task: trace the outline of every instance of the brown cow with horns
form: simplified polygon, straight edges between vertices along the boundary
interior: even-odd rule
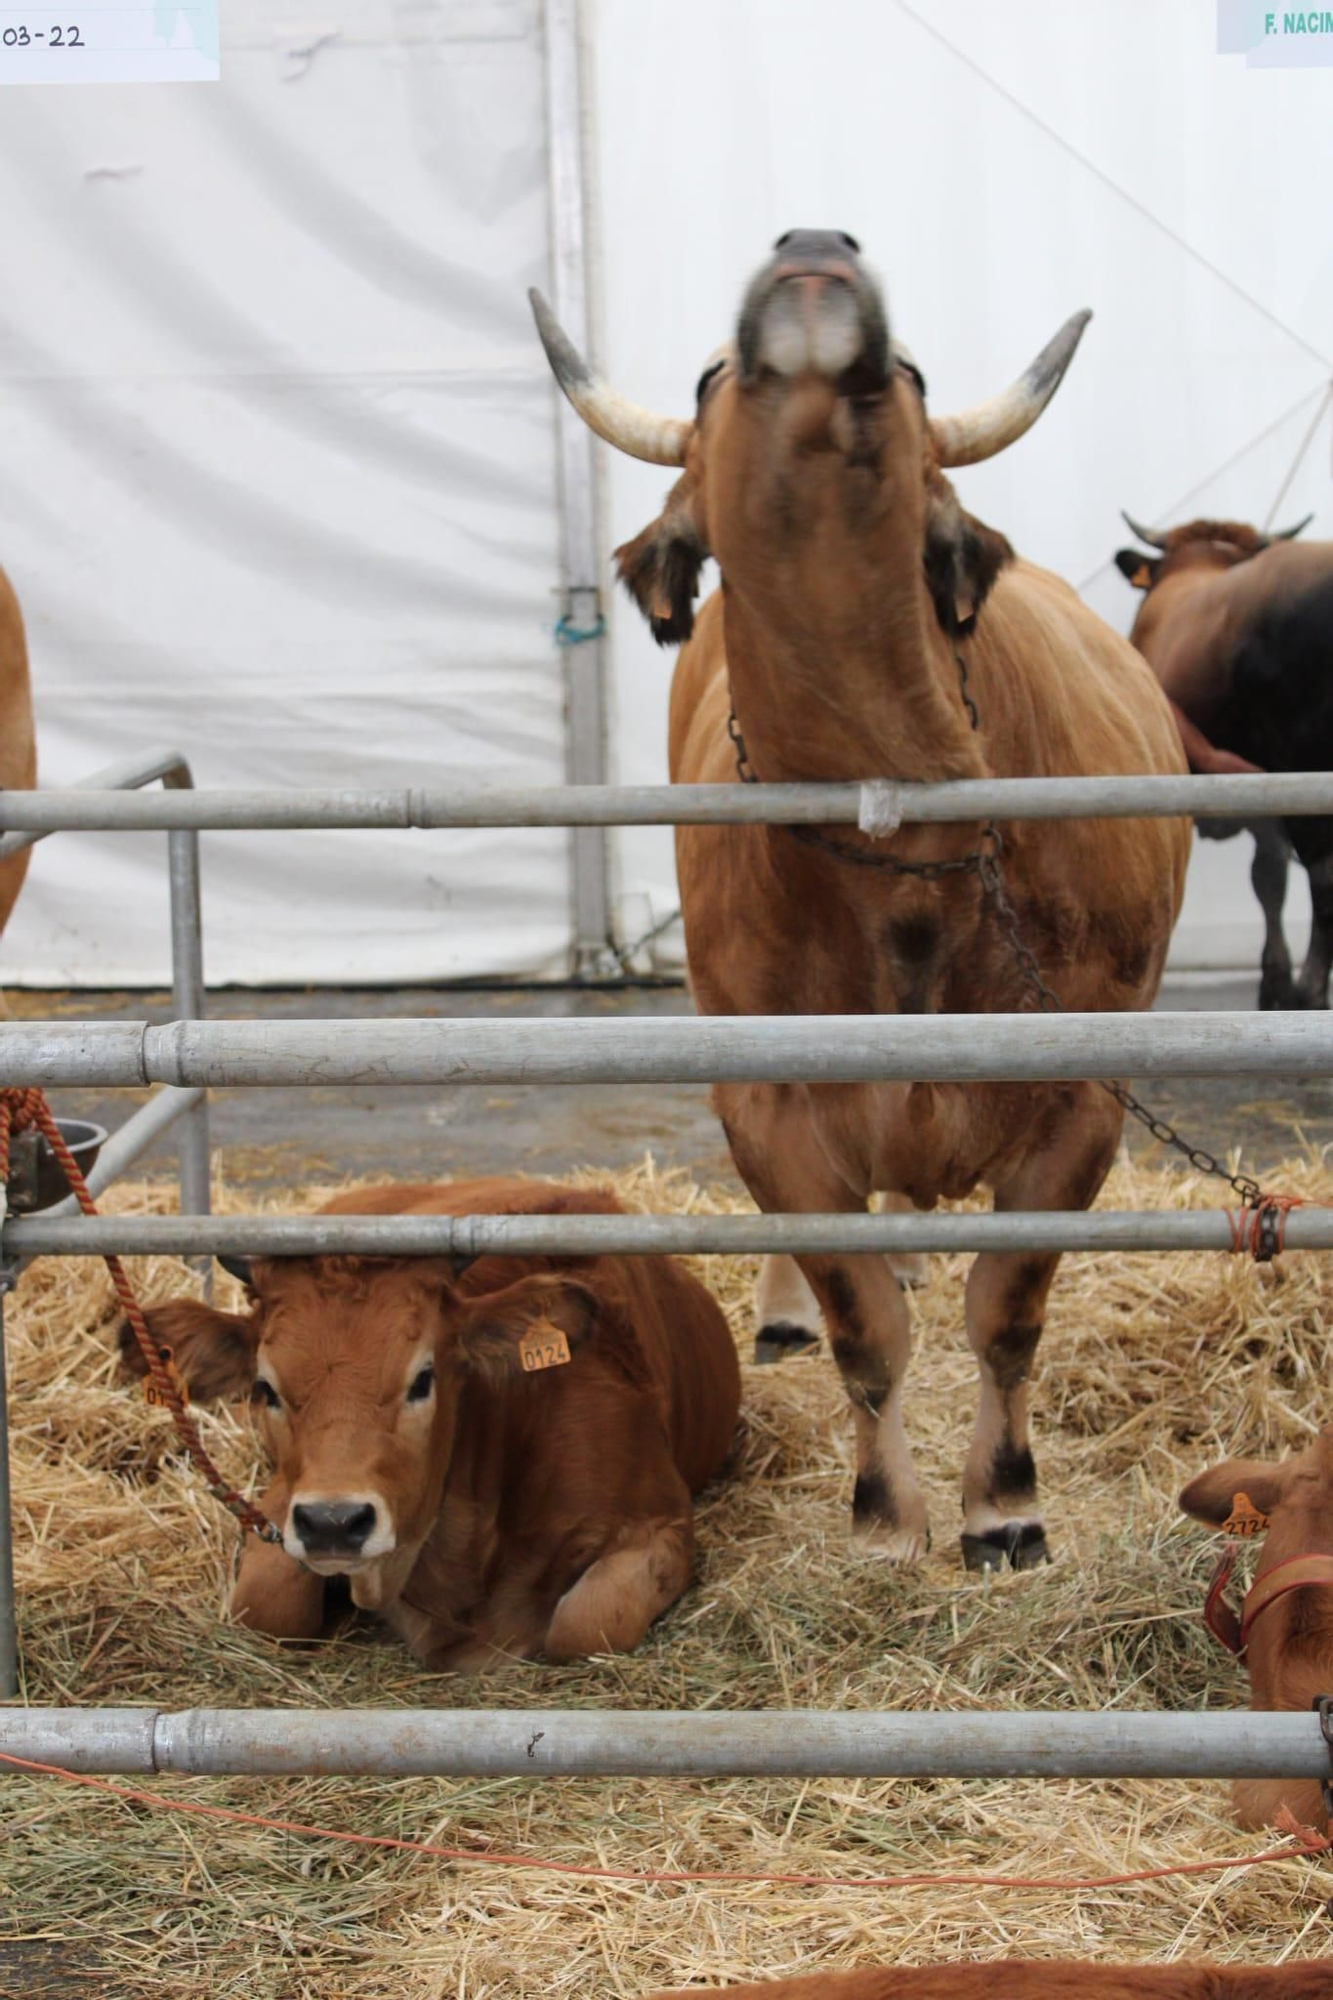
[[[196,1400],[252,1395],[275,1469],[260,1506],[283,1531],[279,1546],[247,1538],[231,1603],[239,1619],[276,1637],[310,1638],[322,1631],[327,1578],[348,1576],[354,1603],[379,1613],[431,1669],[469,1671],[538,1652],[556,1660],[633,1647],[689,1582],[693,1543],[691,1496],[718,1472],[731,1444],[739,1402],[738,1360],[723,1314],[701,1282],[670,1258],[484,1256],[461,1275],[459,1260],[328,1256],[242,1262],[251,1307],[236,1314],[184,1299],[148,1311],[153,1338],[170,1346]],[[337,1197],[323,1213],[447,1215],[619,1213],[612,1194],[517,1180],[477,1180],[436,1187],[396,1184]],[[142,1373],[137,1344],[122,1329],[125,1362]]]
[[[1028,430],[1059,385],[1088,315],[1074,316],[1010,390],[962,416],[928,417],[921,374],[891,335],[881,294],[847,235],[802,229],[788,233],[746,291],[733,344],[704,370],[693,420],[669,420],[639,408],[595,378],[536,294],[533,309],[558,382],[591,429],[632,456],[684,468],[659,518],[616,554],[621,575],[661,642],[685,641],[673,680],[670,773],[678,782],[734,782],[739,762],[727,725],[735,714],[751,775],[764,780],[955,779],[1028,774],[1177,773],[1185,768],[1170,710],[1146,663],[1055,577],[1015,558],[1005,539],[964,512],[942,471],[993,456]],[[743,826],[680,828],[676,852],[693,992],[706,1014],[1016,1012],[1032,998],[981,887],[977,825],[909,826],[882,842],[860,832]],[[1097,1084],[1038,1086],[725,1084],[714,1093],[738,1169],[764,1211],[859,1211],[874,1190],[927,1209],[988,1183],[1000,1209],[1085,1208],[1097,1194],[1115,1153],[1122,1112]],[[1152,1003],[1183,888],[1190,832],[1184,821],[1114,821],[1006,825],[1005,876],[1022,934],[1068,1008],[1143,1009]],[[1043,1561],[1047,1550],[1028,1438],[1028,1381],[1057,1257],[985,1253],[971,1267],[965,1315],[981,1378],[980,1407],[964,1481],[963,1551],[970,1566]],[[927,1545],[927,1515],[902,1428],[910,1317],[901,1288],[883,1257],[818,1255],[797,1260],[822,1310],[858,1431],[854,1523],[891,1557],[915,1559]],[[722,588],[693,612],[701,567],[710,553],[720,564]],[[977,726],[959,690],[963,662]]]

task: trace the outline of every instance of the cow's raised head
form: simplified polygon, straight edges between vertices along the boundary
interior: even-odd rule
[[[1073,316],[1015,384],[992,400],[952,417],[928,417],[922,373],[892,333],[882,295],[853,238],[840,231],[797,229],[784,234],[745,292],[732,342],[713,356],[699,380],[692,419],[664,418],[633,404],[595,377],[536,292],[530,296],[554,375],[576,410],[597,434],[631,456],[683,469],[660,517],[616,553],[621,576],[663,644],[689,637],[700,573],[709,554],[717,556],[726,588],[762,616],[825,635],[862,616],[859,584],[882,594],[886,565],[925,579],[941,626],[950,633],[974,614],[1011,551],[1005,540],[963,513],[943,472],[993,456],[1025,433],[1056,392],[1090,315]]]
[[[1199,575],[1231,569],[1278,542],[1295,539],[1313,518],[1312,513],[1287,529],[1267,534],[1247,524],[1230,521],[1199,519],[1165,531],[1142,527],[1122,509],[1122,516],[1134,535],[1153,553],[1133,548],[1118,549],[1114,559],[1120,572],[1133,587],[1147,593],[1168,577],[1191,572]]]
[[[469,1373],[500,1383],[524,1370],[523,1341],[563,1334],[571,1351],[589,1336],[596,1314],[596,1298],[587,1287],[555,1271],[531,1275],[503,1287],[465,1296],[450,1261],[329,1257],[257,1260],[245,1268],[250,1310],[231,1314],[189,1299],[154,1308],[147,1314],[153,1339],[170,1348],[195,1401],[251,1397],[287,1500],[281,1530],[287,1553],[316,1573],[349,1575],[355,1600],[368,1608],[385,1604],[401,1590],[439,1511],[453,1451],[460,1396]],[[143,1372],[129,1329],[121,1329],[121,1349],[128,1367]]]

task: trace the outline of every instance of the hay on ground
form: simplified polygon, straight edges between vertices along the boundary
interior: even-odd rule
[[[168,1423],[118,1381],[110,1347],[115,1301],[100,1263],[50,1259],[30,1269],[7,1307],[25,1696],[34,1703],[315,1706],[377,1705],[1007,1709],[1243,1706],[1244,1677],[1204,1634],[1197,1615],[1213,1549],[1173,1508],[1180,1483],[1221,1453],[1299,1448],[1331,1413],[1326,1362],[1333,1261],[1297,1254],[1268,1269],[1218,1255],[1070,1257],[1056,1285],[1035,1395],[1037,1457],[1057,1563],[1040,1574],[978,1580],[961,1572],[954,1532],[975,1375],[961,1326],[962,1258],[939,1259],[913,1307],[918,1332],[907,1419],[932,1504],[936,1551],[910,1574],[858,1553],[849,1541],[850,1423],[826,1356],[745,1372],[744,1413],[732,1474],[698,1506],[698,1581],[636,1654],[558,1670],[534,1663],[472,1683],[423,1673],[388,1632],[359,1623],[315,1649],[285,1649],[224,1621],[236,1531],[187,1470]],[[883,1961],[1068,1954],[1137,1961],[1205,1955],[1266,1960],[1327,1949],[1333,1870],[1314,1863],[1099,1892],[639,1887],[473,1868],[166,1816],[47,1781],[3,1777],[0,1857],[0,1993],[79,1993],[95,1975],[125,2000],[378,2000],[644,1994],[657,1987]],[[158,1780],[161,1791],[363,1832],[625,1866],[849,1874],[920,1870],[1099,1874],[1245,1851],[1220,1784],[781,1781],[408,1781],[369,1779]],[[740,1198],[647,1163],[614,1181],[628,1204],[661,1211],[738,1210]],[[1208,1183],[1149,1165],[1121,1163],[1102,1198],[1107,1207],[1196,1206],[1218,1200]],[[229,1477],[254,1482],[258,1455],[243,1415],[202,1412],[207,1441]],[[752,1260],[702,1262],[749,1360]],[[178,1262],[145,1258],[131,1272],[149,1301],[194,1283]],[[114,1189],[107,1210],[153,1213],[175,1205],[169,1186],[140,1183]],[[1272,1183],[1329,1198],[1321,1162],[1286,1165]],[[331,1190],[308,1188],[270,1206],[306,1210]],[[253,1207],[249,1194],[221,1191],[224,1211]]]

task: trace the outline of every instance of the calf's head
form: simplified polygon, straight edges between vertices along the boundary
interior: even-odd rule
[[[637,406],[596,378],[562,331],[539,293],[529,295],[549,361],[562,389],[590,429],[632,457],[684,469],[660,517],[616,554],[621,575],[662,644],[688,638],[702,564],[713,553],[728,587],[759,610],[828,633],[830,619],[856,618],[860,562],[869,591],[880,585],[885,558],[897,552],[925,575],[941,623],[948,631],[974,613],[1010,551],[1006,542],[963,513],[941,471],[989,458],[1022,435],[1040,415],[1062,379],[1089,315],[1073,316],[1013,386],[992,400],[953,417],[927,417],[923,376],[891,331],[883,297],[853,238],[835,230],[787,231],[745,292],[732,342],[712,357],[699,381],[693,419],[669,419]]]
[[[324,1258],[258,1260],[244,1268],[251,1309],[232,1314],[189,1300],[153,1308],[147,1315],[152,1338],[170,1349],[195,1401],[251,1397],[276,1469],[284,1511],[278,1522],[288,1554],[319,1575],[349,1574],[356,1602],[383,1605],[402,1588],[440,1507],[453,1450],[461,1393],[469,1373],[497,1383],[521,1371],[524,1336],[559,1330],[573,1350],[591,1331],[597,1304],[587,1287],[557,1274],[530,1275],[502,1289],[464,1297],[447,1261]],[[134,1339],[122,1328],[121,1347],[128,1366],[143,1372]]]
[[[1305,1451],[1277,1463],[1234,1458],[1203,1473],[1185,1488],[1178,1499],[1182,1510],[1213,1528],[1264,1537],[1255,1577],[1242,1616],[1253,1708],[1306,1710],[1317,1696],[1333,1692],[1333,1429],[1331,1425]],[[1287,1805],[1303,1822],[1321,1825],[1326,1820],[1317,1784],[1297,1781],[1245,1781],[1235,1786],[1236,1805],[1245,1824],[1266,1825],[1280,1805]]]

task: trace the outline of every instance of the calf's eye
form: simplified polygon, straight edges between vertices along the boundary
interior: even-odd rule
[[[418,1371],[407,1389],[406,1397],[407,1403],[416,1403],[426,1400],[431,1394],[434,1384],[434,1365],[428,1364]]]
[[[266,1378],[256,1377],[251,1393],[251,1400],[255,1405],[265,1407],[273,1411],[281,1410],[281,1400],[274,1386]]]

